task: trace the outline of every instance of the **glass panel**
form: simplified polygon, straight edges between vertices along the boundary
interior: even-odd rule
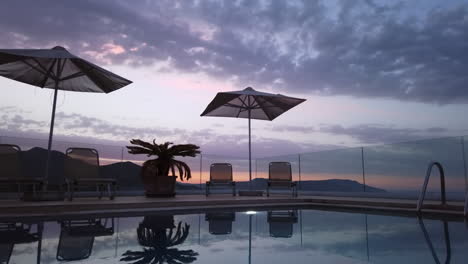
[[[180,181],[180,178],[176,179],[180,182],[179,183],[176,187],[177,187],[177,193],[196,193],[200,194],[203,190],[202,189],[200,167],[200,161],[202,157],[199,155],[195,157],[183,157],[175,158],[178,160],[184,162],[190,167],[191,173],[191,179],[187,180]]]
[[[314,195],[323,194],[333,195],[333,193],[341,195],[349,195],[356,196],[361,194],[364,190],[362,171],[362,159],[361,148],[353,148],[349,149],[344,149],[301,154],[301,175],[302,181],[300,185],[301,193],[314,194]],[[368,187],[366,191],[374,189]]]
[[[48,178],[49,189],[53,189],[64,183],[64,162],[66,155],[66,150],[71,147],[84,148],[92,148],[97,150],[99,154],[99,161],[101,166],[100,175],[104,177],[113,177],[118,180],[126,178],[125,168],[122,163],[122,148],[119,146],[114,146],[76,142],[70,142],[55,140],[52,145],[52,150],[50,158],[50,168]],[[14,144],[19,146],[22,150],[21,157],[22,172],[25,177],[45,177],[45,168],[47,156],[47,151],[48,139],[36,139],[9,137],[2,137],[2,143],[7,144]]]
[[[425,176],[428,165],[432,161],[436,161],[441,163],[445,172],[447,198],[451,200],[458,200],[462,199],[465,191],[465,180],[462,156],[462,150],[461,138],[448,138],[427,140],[371,147],[364,148],[364,154],[366,178],[366,183],[371,186],[380,188],[386,191],[385,196],[416,199],[419,195]],[[440,199],[440,180],[437,168],[433,168],[426,195],[426,199]]]
[[[463,172],[465,180],[465,197],[468,190],[468,136],[464,136],[463,139],[463,151],[462,155],[463,161]]]

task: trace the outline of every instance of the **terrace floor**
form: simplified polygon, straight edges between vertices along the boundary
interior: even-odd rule
[[[323,210],[352,211],[364,211],[370,213],[416,216],[416,200],[373,198],[339,197],[323,196],[304,196],[294,197],[283,195],[277,195],[266,197],[233,196],[221,194],[214,194],[208,197],[201,195],[179,195],[173,198],[147,198],[143,196],[128,196],[118,197],[114,200],[93,198],[76,198],[72,201],[52,201],[30,202],[15,200],[0,200],[0,220],[25,217],[52,219],[60,218],[77,217],[87,215],[141,215],[156,212],[167,211],[181,213],[189,213],[204,210],[252,210],[260,208],[267,210],[291,207],[300,207],[315,208]],[[437,218],[452,218],[463,219],[463,202],[450,202],[450,205],[441,206],[439,201],[425,201],[423,211],[424,217]]]

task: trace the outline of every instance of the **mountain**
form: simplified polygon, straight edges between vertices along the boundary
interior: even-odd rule
[[[143,190],[143,184],[140,176],[141,166],[131,162],[119,162],[101,166],[100,171],[101,177],[115,177],[118,181],[120,190],[128,190],[130,191]],[[356,181],[340,179],[331,179],[327,180],[309,180],[300,182],[300,189],[306,191],[352,192],[363,192],[364,185]],[[44,175],[45,171],[45,163],[47,155],[47,150],[40,148],[33,148],[26,151],[22,151],[21,158],[23,173],[26,177],[40,177]],[[64,174],[63,176],[64,166],[65,154],[57,151],[51,151],[51,168],[48,181],[52,185],[64,184]],[[200,184],[193,184],[177,182],[176,189],[181,190],[200,190]],[[257,189],[266,189],[267,185],[267,179],[257,178],[252,180],[252,188]],[[366,192],[385,192],[385,190],[366,185]],[[248,189],[249,182],[236,182],[237,189]],[[204,188],[204,183],[201,188]]]
[[[364,185],[356,181],[351,180],[339,179],[331,179],[327,180],[309,180],[298,182],[300,190],[309,191],[339,192],[362,192],[364,188]],[[252,189],[267,189],[267,179],[261,178],[257,178],[252,180]],[[373,187],[366,185],[366,192],[385,192],[385,190]],[[242,182],[237,182],[236,184],[237,188],[242,189],[246,189],[249,187],[249,183],[246,181]]]
[[[141,166],[138,165],[131,162],[123,162],[102,166],[101,169],[102,175],[109,177],[113,176],[117,178],[119,182],[120,189],[125,190],[139,190],[143,189],[143,186],[140,175]],[[339,179],[331,179],[329,180],[317,180],[301,181],[300,186],[301,190],[310,191],[348,192],[363,192],[364,185],[356,181]],[[200,184],[193,184],[177,182],[176,188],[180,190],[200,190]],[[257,189],[266,189],[267,185],[267,179],[260,178],[252,179],[252,188]],[[249,186],[249,182],[245,181],[236,182],[236,189],[247,189]],[[366,192],[385,192],[385,190],[366,185]],[[205,184],[202,184],[202,188],[204,188]]]
[[[22,173],[25,177],[45,177],[45,167],[47,155],[47,150],[42,148],[35,147],[31,149],[20,153],[20,159],[21,163]],[[65,182],[63,177],[65,154],[61,152],[57,151],[51,151],[50,162],[50,167],[48,180],[49,184],[54,185],[62,184]]]

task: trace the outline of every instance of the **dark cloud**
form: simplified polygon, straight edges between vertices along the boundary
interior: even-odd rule
[[[468,3],[447,3],[431,7],[426,1],[421,1],[419,6],[407,2],[339,1],[335,5],[328,1],[143,1],[129,3],[125,1],[74,1],[70,2],[17,0],[3,2],[0,11],[1,47],[47,47],[57,44],[66,45],[74,52],[100,63],[125,63],[133,65],[142,65],[157,62],[165,62],[171,69],[183,72],[204,72],[216,78],[236,81],[242,86],[249,84],[266,88],[324,95],[348,95],[360,97],[375,97],[436,103],[464,103],[468,101],[468,94],[466,69],[468,65]]]
[[[316,133],[322,133],[330,135],[348,136],[358,141],[362,144],[371,144],[394,143],[406,141],[419,140],[444,136],[451,132],[448,129],[440,127],[432,127],[424,129],[403,128],[399,128],[394,125],[364,124],[356,125],[348,127],[336,124],[322,124],[316,127],[312,126],[275,125],[271,126],[271,130],[277,132],[289,132],[305,134]]]
[[[405,141],[427,139],[448,132],[447,129],[439,127],[433,127],[425,129],[399,128],[392,126],[365,124],[355,126],[347,127],[336,125],[324,125],[319,128],[319,131],[324,133],[338,135],[344,135],[349,136],[363,143],[368,144],[393,143]]]

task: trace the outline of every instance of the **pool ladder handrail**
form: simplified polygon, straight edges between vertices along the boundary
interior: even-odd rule
[[[435,165],[439,170],[441,186],[441,199],[442,205],[446,205],[446,201],[445,180],[445,175],[444,170],[440,162],[431,161],[428,165],[425,178],[418,201],[416,210],[418,214],[419,213],[421,212],[422,206],[425,196],[429,180],[432,170],[432,169]],[[467,204],[465,201],[465,213],[466,211]]]

